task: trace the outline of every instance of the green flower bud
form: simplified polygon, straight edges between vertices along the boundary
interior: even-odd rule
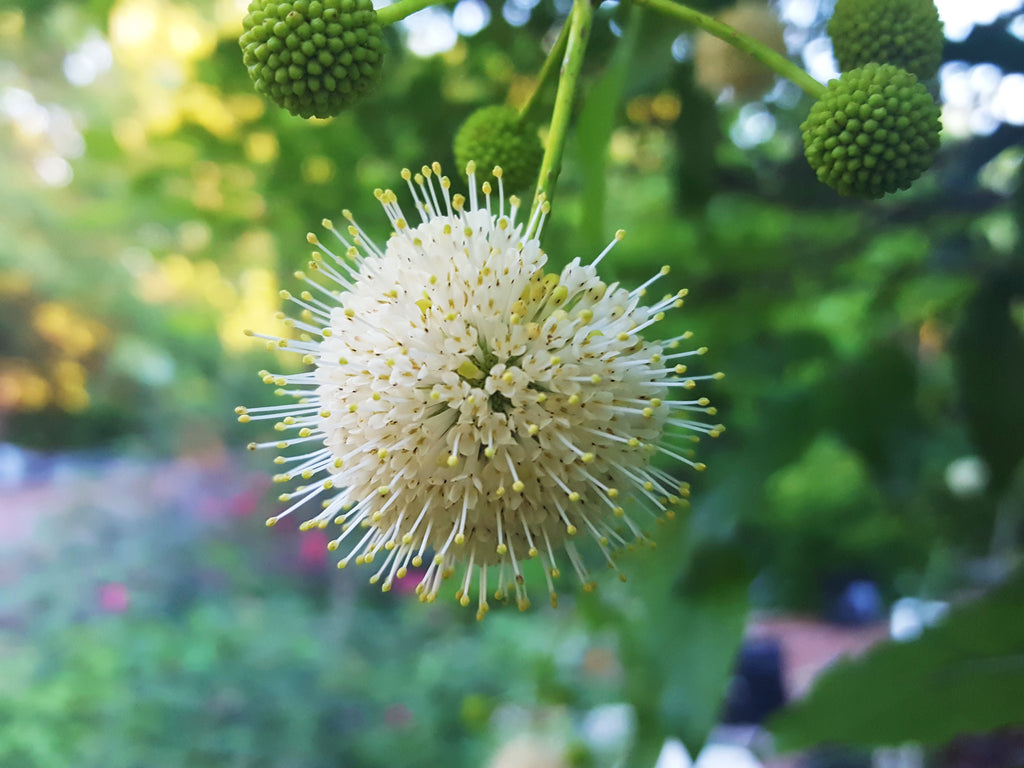
[[[848,71],[871,62],[888,63],[909,71],[924,80],[935,75],[941,62],[944,39],[943,29],[934,0],[838,0],[827,28],[833,42],[834,52],[841,71]]]
[[[293,114],[304,118],[333,116],[372,91],[379,79],[384,50],[382,30],[370,0],[252,0],[243,23],[244,31],[239,41],[243,54],[243,60],[257,89]]]
[[[496,165],[503,169],[503,182],[508,192],[522,191],[536,182],[543,153],[543,148],[534,128],[521,122],[517,110],[509,106],[488,106],[477,110],[469,116],[459,129],[454,140],[454,154],[457,165],[464,170],[468,162],[473,161],[480,170],[487,173]]]
[[[844,195],[880,198],[886,193],[906,188],[930,166],[939,143],[940,109],[923,84],[912,74],[889,64],[872,63],[845,73],[837,80],[829,81],[825,94],[813,105],[807,118],[801,126],[806,157],[820,180]]]

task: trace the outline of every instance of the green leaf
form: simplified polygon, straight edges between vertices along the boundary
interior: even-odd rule
[[[954,364],[970,435],[978,450],[989,466],[992,476],[992,489],[997,495],[1007,489],[1018,465],[1024,457],[1024,389],[1020,386],[1024,376],[1024,335],[1013,318],[1013,308],[1024,296],[1024,269],[1016,267],[991,274],[980,286],[966,308],[964,319],[955,336],[953,346]]]
[[[775,717],[769,726],[783,752],[823,743],[839,743],[863,746],[891,745],[914,741],[927,745],[942,745],[961,733],[991,731],[1005,726],[1024,722],[1024,591],[1024,573],[982,598],[953,612],[943,624],[928,630],[914,642],[884,644],[858,661],[842,663],[821,679],[808,697]]]
[[[583,244],[587,251],[601,250],[608,235],[604,230],[604,215],[606,199],[606,169],[609,143],[630,63],[637,42],[641,10],[637,7],[633,7],[621,42],[616,46],[608,67],[597,81],[587,92],[585,102],[577,121],[577,147],[582,179],[582,216],[586,225],[581,232],[592,241]]]
[[[733,672],[735,656],[742,639],[747,609],[748,570],[741,552],[734,545],[705,537],[689,536],[685,525],[659,532],[657,552],[634,556],[643,573],[619,590],[606,587],[595,619],[617,631],[626,676],[625,695],[637,713],[637,731],[629,764],[644,768],[653,764],[666,736],[678,736],[694,754],[698,753],[716,721]]]

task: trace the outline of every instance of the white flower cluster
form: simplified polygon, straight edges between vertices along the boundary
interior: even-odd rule
[[[352,561],[378,565],[370,580],[387,590],[411,568],[420,569],[419,597],[433,601],[443,580],[465,563],[457,598],[466,606],[475,578],[479,618],[488,611],[488,570],[497,566],[496,598],[513,589],[520,609],[529,605],[522,572],[524,560],[540,558],[553,604],[560,558],[566,558],[588,589],[594,584],[574,540],[582,533],[592,538],[613,568],[612,551],[646,537],[635,513],[668,518],[688,494],[688,486],[650,462],[656,452],[701,470],[689,456],[696,433],[717,435],[723,428],[691,419],[692,413],[715,414],[705,397],[686,399],[698,380],[722,376],[688,376],[683,360],[706,350],[681,347],[689,334],[654,344],[640,335],[682,303],[683,291],[646,306],[641,301],[649,287],[667,268],[632,292],[600,281],[596,267],[624,233],[590,264],[573,261],[559,273],[545,272],[546,257],[537,240],[548,208],[542,205],[524,223],[516,197],[505,200],[498,168],[496,189],[484,182],[480,200],[471,163],[469,200],[452,192],[437,163],[416,174],[403,170],[421,222],[411,227],[391,190],[376,192],[394,230],[384,249],[374,244],[345,210],[346,233],[323,221],[336,245],[308,236],[317,249],[307,273],[296,274],[309,287],[298,295],[282,294],[300,307],[299,318],[285,320],[296,332],[294,340],[263,336],[270,345],[299,352],[312,370],[294,375],[260,374],[294,404],[237,410],[241,420],[272,419],[296,436],[249,447],[295,448],[275,460],[290,467],[276,479],[304,483],[280,498],[292,503],[267,524],[307,508],[303,529],[338,524],[339,534],[328,547],[345,551],[339,568]]]

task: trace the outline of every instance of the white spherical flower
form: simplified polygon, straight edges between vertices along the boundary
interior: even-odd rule
[[[371,581],[388,590],[394,581],[426,563],[418,589],[422,600],[433,601],[443,580],[464,563],[457,598],[466,606],[475,580],[479,618],[487,612],[489,568],[497,567],[496,598],[513,589],[520,609],[529,606],[521,564],[540,558],[553,604],[560,562],[567,560],[587,589],[594,585],[574,539],[591,537],[611,566],[614,549],[646,538],[642,516],[669,519],[688,494],[688,486],[650,461],[658,453],[699,470],[704,466],[690,459],[690,447],[699,433],[717,435],[723,428],[692,419],[692,414],[715,414],[706,398],[689,396],[699,380],[722,376],[688,376],[684,361],[707,350],[682,346],[689,334],[652,344],[640,335],[681,304],[684,290],[648,305],[641,303],[649,287],[667,268],[633,291],[599,280],[597,265],[624,233],[589,265],[574,260],[559,272],[545,272],[546,258],[538,239],[548,208],[545,203],[523,222],[517,198],[504,199],[500,168],[495,170],[497,189],[484,182],[480,199],[471,163],[469,199],[452,192],[437,163],[418,174],[403,171],[421,223],[411,226],[391,190],[376,192],[394,230],[384,249],[374,244],[347,212],[345,233],[324,221],[333,243],[308,235],[316,248],[309,272],[296,274],[309,287],[298,295],[282,293],[302,310],[290,321],[297,338],[265,337],[269,345],[299,352],[312,370],[294,375],[260,374],[295,404],[238,410],[240,420],[270,419],[294,437],[250,446],[289,449],[275,461],[290,467],[275,479],[302,483],[281,498],[291,504],[267,523],[304,511],[303,529],[338,524],[339,534],[328,547],[345,552],[338,565],[374,563]]]

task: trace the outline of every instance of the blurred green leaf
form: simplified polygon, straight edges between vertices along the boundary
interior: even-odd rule
[[[1024,456],[1024,336],[1010,312],[1014,302],[1024,295],[1024,271],[1018,268],[991,273],[970,301],[962,324],[957,332],[953,346],[955,369],[971,437],[991,470],[993,488],[997,495],[1008,485],[1018,464]]]
[[[821,678],[808,697],[774,717],[769,726],[781,751],[791,751],[822,743],[838,743],[867,746],[895,745],[910,741],[940,746],[961,733],[985,732],[1024,722],[1024,593],[1024,573],[1019,575],[975,602],[954,611],[940,626],[926,630],[918,640],[904,643],[888,642],[860,660],[842,663]]]
[[[609,145],[631,60],[638,40],[642,10],[637,6],[632,6],[622,41],[617,45],[607,67],[595,84],[586,90],[584,104],[577,121],[576,140],[582,185],[581,199],[582,219],[587,224],[582,229],[584,252],[599,252],[608,236],[604,229],[606,197],[606,171]]]
[[[641,581],[636,587],[627,586],[589,608],[600,625],[608,625],[618,633],[626,679],[626,694],[637,713],[637,731],[629,765],[652,766],[666,736],[678,736],[694,754],[699,751],[717,719],[733,670],[746,619],[749,572],[743,556],[734,545],[720,541],[702,541],[699,546],[688,538],[685,526],[677,525],[673,531],[662,531],[656,552],[643,554]],[[632,588],[641,590],[637,596],[630,594]]]

